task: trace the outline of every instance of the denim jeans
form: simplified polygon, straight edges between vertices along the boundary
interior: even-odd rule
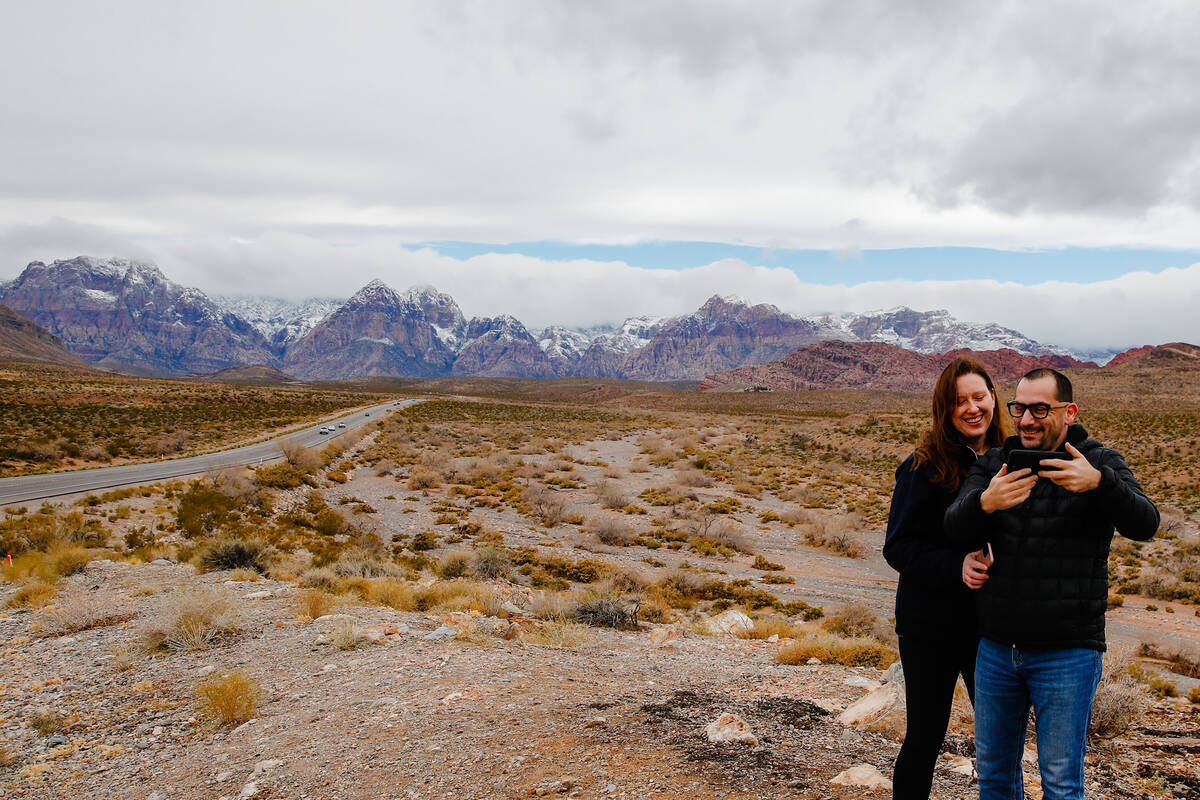
[[[975,720],[977,765],[981,800],[1024,800],[1021,764],[1030,707],[1035,713],[1039,763],[1044,800],[1084,800],[1084,753],[1094,697],[1101,673],[1101,653],[1087,649],[1023,650],[982,638],[977,652]]]

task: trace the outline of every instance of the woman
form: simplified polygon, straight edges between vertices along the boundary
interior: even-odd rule
[[[964,579],[969,576],[975,589],[987,579],[978,562],[982,554],[969,554],[950,545],[943,532],[943,517],[966,474],[979,455],[1003,443],[1004,436],[994,384],[983,366],[969,359],[959,357],[946,366],[935,384],[932,401],[932,425],[922,436],[915,452],[898,467],[883,552],[888,563],[900,573],[895,612],[907,707],[907,733],[893,772],[894,799],[928,800],[933,772],[946,733],[957,678],[961,675],[974,702],[974,667],[977,642],[975,602]]]

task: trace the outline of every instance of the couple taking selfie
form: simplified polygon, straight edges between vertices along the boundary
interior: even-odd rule
[[[941,372],[932,397],[932,425],[897,471],[883,554],[899,575],[895,613],[907,706],[907,734],[894,768],[894,799],[926,800],[949,720],[956,683],[961,674],[975,709],[975,744],[980,800],[1023,800],[1022,759],[1030,710],[1034,713],[1038,760],[1044,800],[1083,800],[1084,753],[1105,642],[1108,553],[1114,530],[1133,540],[1149,540],[1157,530],[1160,517],[1119,453],[1091,438],[1076,420],[1079,411],[1069,378],[1052,369],[1033,369],[1018,382],[1013,399],[1002,405],[983,365],[958,357]],[[1017,434],[1006,438],[1006,418],[1011,418]]]

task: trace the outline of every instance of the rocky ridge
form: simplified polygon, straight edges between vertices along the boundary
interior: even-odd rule
[[[424,285],[400,292],[375,279],[345,302],[316,297],[296,304],[279,298],[219,296],[215,302],[198,290],[180,287],[166,279],[156,267],[125,260],[82,257],[47,265],[34,261],[15,280],[0,285],[0,298],[62,339],[67,348],[87,362],[135,374],[210,373],[235,364],[265,364],[306,380],[377,376],[607,377],[657,381],[698,380],[723,371],[779,360],[797,348],[823,341],[884,342],[917,353],[945,353],[964,347],[976,353],[1008,348],[1020,355],[1045,357],[1065,352],[998,325],[963,323],[942,310],[920,312],[901,307],[878,312],[800,318],[769,304],[750,304],[737,298],[713,296],[694,312],[670,318],[634,317],[620,325],[578,330],[556,325],[534,332],[509,315],[467,320],[451,296]]]

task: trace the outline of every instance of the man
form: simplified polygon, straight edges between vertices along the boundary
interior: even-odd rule
[[[964,582],[978,589],[980,641],[976,665],[976,750],[981,800],[1020,800],[1023,796],[1021,762],[1030,707],[1035,711],[1039,762],[1045,800],[1083,800],[1085,742],[1101,668],[1107,600],[1107,559],[1114,528],[1129,539],[1149,540],[1158,528],[1159,516],[1119,453],[1098,443],[1075,421],[1078,411],[1069,379],[1053,369],[1036,369],[1023,376],[1007,409],[1016,420],[1019,434],[982,457],[969,473],[945,518],[947,537],[973,549],[991,549],[990,562],[964,566]],[[1005,462],[1009,452],[1016,448],[1047,451],[1040,473],[1026,468],[1009,471]]]

